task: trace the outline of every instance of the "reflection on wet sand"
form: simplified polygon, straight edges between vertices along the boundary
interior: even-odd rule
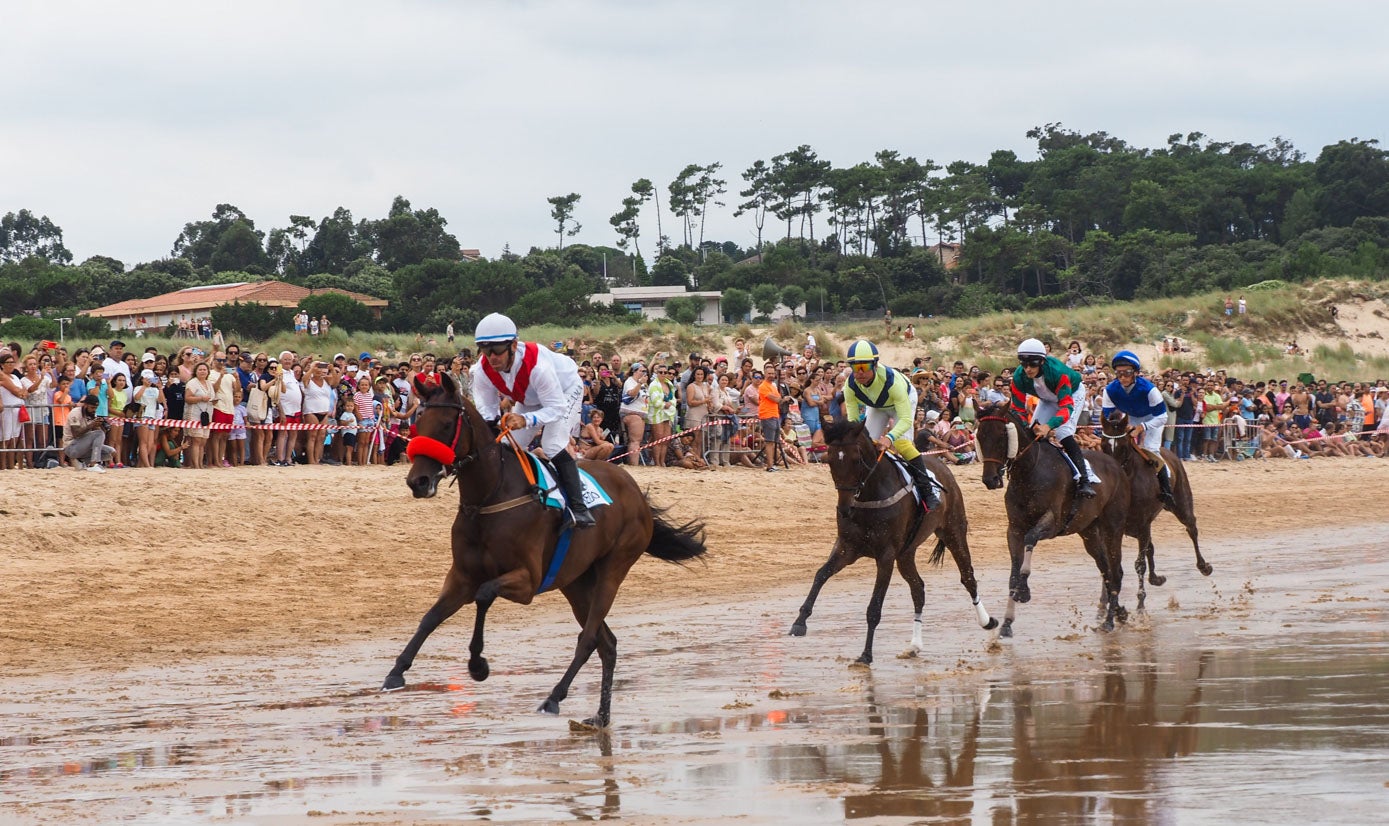
[[[1076,737],[1066,737],[1067,723],[1055,720],[1057,730],[1039,735],[1035,707],[1039,704],[1034,689],[1025,685],[1012,690],[1013,744],[1011,819],[994,818],[994,822],[1024,823],[1091,819],[1103,812],[1125,823],[1144,823],[1155,819],[1163,788],[1154,775],[1163,759],[1189,755],[1196,750],[1202,704],[1202,679],[1211,656],[1209,652],[1200,654],[1197,672],[1176,720],[1163,721],[1158,700],[1158,669],[1149,661],[1140,665],[1135,680],[1140,687],[1137,698],[1130,698],[1129,680],[1118,663],[1109,663],[1102,677],[1099,696],[1069,710],[1078,711],[1089,705],[1088,721]]]

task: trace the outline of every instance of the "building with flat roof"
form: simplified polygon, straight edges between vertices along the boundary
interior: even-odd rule
[[[369,308],[377,319],[390,302],[367,295],[333,288],[311,289],[279,281],[259,281],[193,287],[143,299],[134,299],[86,311],[82,314],[107,319],[113,328],[119,330],[139,330],[155,333],[181,321],[190,322],[209,316],[214,307],[235,302],[259,304],[263,306],[295,309],[306,296],[327,293],[338,293],[360,302]]]
[[[654,286],[650,287],[612,287],[609,292],[591,295],[590,300],[595,304],[621,305],[632,311],[641,313],[644,318],[653,320],[666,318],[665,302],[671,298],[696,296],[703,299],[703,305],[697,324],[722,324],[721,299],[723,294],[719,291],[694,292],[679,286]]]

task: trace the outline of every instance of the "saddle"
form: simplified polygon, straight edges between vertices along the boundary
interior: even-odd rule
[[[568,506],[554,466],[548,460],[527,452],[536,480],[533,490],[537,501],[548,509],[562,510]],[[583,492],[584,503],[589,509],[612,504],[611,497],[596,480],[586,471],[580,468],[579,474]]]

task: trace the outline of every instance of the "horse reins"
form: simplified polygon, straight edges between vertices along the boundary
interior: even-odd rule
[[[981,456],[981,461],[987,464],[991,462],[1001,465],[1003,471],[1009,471],[1011,466],[1019,460],[1029,450],[1041,440],[1035,437],[1025,446],[1020,449],[1014,456],[1001,459]],[[978,422],[993,421],[1006,425],[1012,424],[1016,427],[1017,423],[1011,421],[1009,417],[1005,415],[987,416],[979,417]]]

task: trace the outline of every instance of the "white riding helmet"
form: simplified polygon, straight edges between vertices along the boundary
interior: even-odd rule
[[[1030,358],[1045,358],[1047,354],[1045,346],[1040,340],[1034,338],[1030,338],[1021,342],[1017,350],[1017,355],[1019,359]]]
[[[513,321],[508,317],[499,313],[492,313],[482,318],[478,325],[475,334],[475,343],[482,344],[515,340],[518,336],[517,327]]]

